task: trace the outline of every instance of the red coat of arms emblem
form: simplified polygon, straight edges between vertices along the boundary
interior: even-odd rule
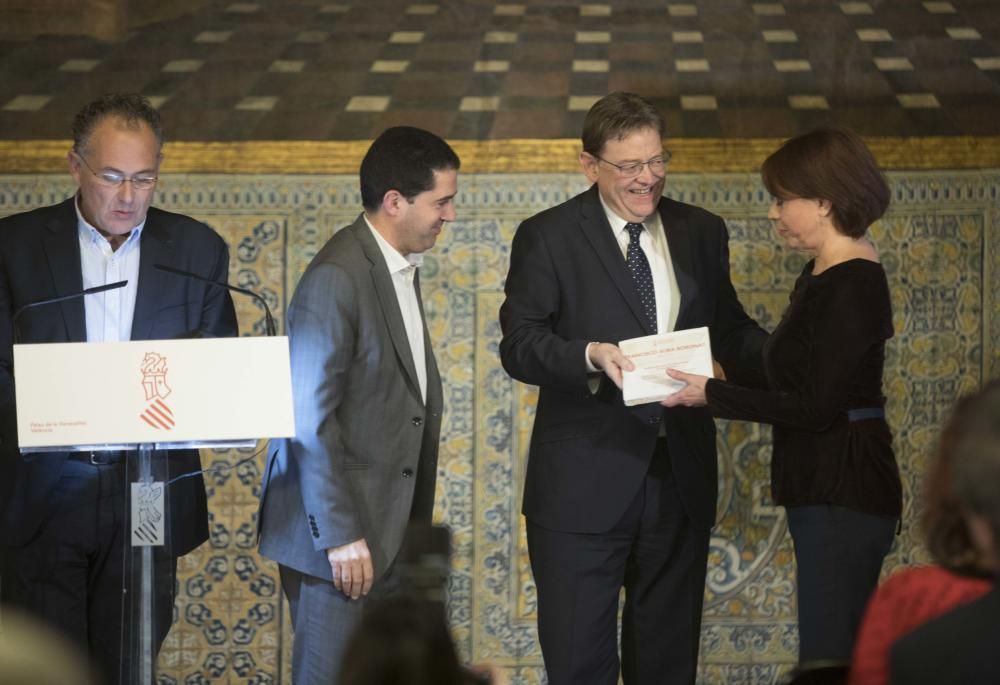
[[[165,357],[155,352],[147,352],[143,359],[141,367],[142,379],[141,383],[145,393],[145,400],[149,403],[144,411],[139,415],[140,419],[155,429],[170,430],[174,427],[175,423],[172,412],[169,407],[164,401],[172,392],[166,381],[167,367],[167,361]]]

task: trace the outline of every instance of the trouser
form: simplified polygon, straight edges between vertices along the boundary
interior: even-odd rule
[[[279,564],[279,571],[283,590],[289,602],[293,631],[292,678],[294,685],[337,685],[343,656],[349,639],[357,626],[368,603],[396,596],[400,593],[399,577],[393,564],[374,584],[371,593],[354,601],[336,588],[331,579],[321,579]]]
[[[883,560],[891,548],[897,523],[896,519],[864,513],[843,507],[828,505],[793,506],[787,509],[788,524],[794,546],[797,566],[798,619],[800,640],[799,659],[801,663],[820,660],[849,661],[857,632],[867,602],[877,585]]]
[[[96,465],[75,459],[65,461],[60,478],[50,495],[49,511],[37,534],[23,546],[7,548],[3,560],[0,598],[6,604],[23,609],[64,634],[88,653],[103,682],[116,683],[132,668],[131,623],[122,584],[131,568],[131,549],[125,513],[126,489],[124,464]],[[172,623],[176,560],[162,547],[154,547],[154,647],[158,651]]]
[[[622,518],[611,530],[596,535],[547,530],[528,521],[527,529],[530,558],[537,590],[539,637],[550,685],[616,685],[620,671],[625,685],[692,685],[695,681],[710,530],[693,527],[680,501],[664,439],[660,440],[645,479]],[[626,589],[621,631],[621,655],[619,659],[616,627],[621,588]]]

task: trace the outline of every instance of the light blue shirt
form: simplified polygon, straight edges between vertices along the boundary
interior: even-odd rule
[[[83,284],[84,289],[124,280],[129,282],[122,288],[84,296],[87,342],[117,342],[130,340],[138,284],[140,253],[140,237],[145,221],[136,226],[118,250],[113,251],[110,242],[83,218],[79,208],[79,196],[75,203],[77,214]]]

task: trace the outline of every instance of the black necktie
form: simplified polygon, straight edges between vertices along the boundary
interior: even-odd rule
[[[643,307],[652,331],[657,332],[657,318],[654,285],[650,266],[647,258],[640,245],[640,235],[644,228],[643,224],[627,223],[626,227],[630,238],[626,255],[626,262],[635,284],[640,301]]]

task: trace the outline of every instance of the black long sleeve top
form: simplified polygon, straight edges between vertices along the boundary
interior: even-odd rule
[[[882,384],[886,340],[893,336],[891,301],[885,273],[880,263],[854,258],[813,275],[814,261],[808,262],[795,283],[787,310],[762,350],[768,388],[746,388],[723,381],[709,380],[706,386],[707,405],[717,417],[767,423],[773,425],[771,476],[773,500],[784,506],[834,504],[877,515],[900,517],[902,507],[901,482],[891,443],[891,434],[884,417],[849,421],[848,410],[885,406]]]

